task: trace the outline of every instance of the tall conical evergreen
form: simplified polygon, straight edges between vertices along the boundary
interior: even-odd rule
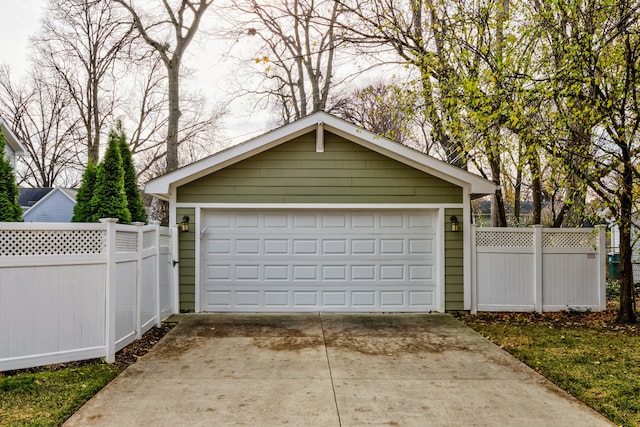
[[[97,167],[90,161],[84,172],[81,185],[78,190],[76,197],[76,204],[74,207],[74,213],[72,218],[72,222],[91,222],[92,220],[93,214],[91,206],[91,202],[95,187],[97,172]]]
[[[120,124],[118,124],[119,138],[119,149],[122,161],[122,166],[124,173],[124,184],[128,208],[131,215],[131,222],[146,222],[147,219],[145,209],[137,182],[137,175],[133,161],[131,152],[128,145]]]
[[[9,161],[5,156],[5,140],[2,132],[0,129],[0,222],[22,222],[22,210],[18,202],[19,190],[16,184],[13,168]]]
[[[119,136],[115,131],[111,131],[109,135],[109,142],[103,161],[98,167],[95,188],[91,202],[91,208],[93,213],[92,222],[98,222],[100,218],[118,218],[120,223],[127,224],[131,223],[131,215],[127,206],[127,200],[124,185],[124,172],[122,166],[122,161],[119,148]]]

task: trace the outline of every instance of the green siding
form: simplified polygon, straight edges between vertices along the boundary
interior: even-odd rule
[[[179,233],[179,273],[180,287],[179,291],[180,299],[180,311],[194,311],[195,309],[195,221],[195,209],[191,208],[177,208],[177,218],[179,222],[185,214],[190,217],[190,232],[186,233]]]
[[[281,145],[178,188],[177,199],[178,203],[462,203],[462,189],[441,179],[424,173],[330,133],[325,133],[325,153],[315,152],[315,131],[292,141]]]
[[[464,301],[463,238],[463,210],[461,209],[445,209],[445,311],[458,311],[464,309]],[[450,216],[457,215],[460,225],[460,232],[451,232]]]
[[[462,188],[391,159],[330,133],[325,133],[325,153],[315,152],[315,131],[180,187],[177,191],[177,202],[182,203],[369,203],[463,203]],[[451,233],[449,217],[456,214],[462,224],[462,209],[445,209],[445,307],[447,311],[463,309],[463,251],[462,232]],[[195,229],[188,233],[180,233],[180,310],[193,312],[195,304]],[[189,214],[193,228],[195,228],[195,208],[177,208],[177,219]]]

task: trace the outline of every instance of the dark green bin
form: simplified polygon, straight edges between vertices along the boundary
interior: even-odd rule
[[[620,253],[610,253],[607,257],[608,265],[608,269],[609,279],[612,280],[618,279],[620,276]]]

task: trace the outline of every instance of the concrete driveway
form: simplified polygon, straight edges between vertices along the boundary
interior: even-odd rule
[[[380,426],[542,426],[561,425],[600,426],[611,425],[606,419],[569,396],[536,373],[450,316],[444,315],[369,314],[230,314],[188,315],[145,356],[129,368],[78,411],[65,425],[70,426],[100,425],[117,426],[151,425],[162,426],[230,426],[234,425],[347,426],[373,425]]]

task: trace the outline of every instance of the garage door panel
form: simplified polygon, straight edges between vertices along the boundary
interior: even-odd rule
[[[427,311],[436,309],[436,255],[434,211],[371,212],[363,211],[342,212],[330,211],[317,213],[268,211],[262,212],[226,211],[205,211],[203,217],[205,232],[202,236],[202,297],[204,311],[284,311],[325,310],[348,311]]]

